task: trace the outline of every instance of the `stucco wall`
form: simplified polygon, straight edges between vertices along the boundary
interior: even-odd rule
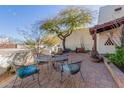
[[[68,37],[67,36],[66,43],[66,48],[68,48],[72,50],[75,50],[77,46],[78,47],[81,47],[81,44],[84,44],[86,50],[91,50],[93,45],[93,41],[91,36],[89,32],[89,29],[87,28],[82,28],[84,29],[79,29],[75,31]]]
[[[112,41],[113,39],[115,43],[119,45],[120,45],[120,32],[122,28],[122,26],[116,29],[110,30],[109,30],[102,32],[98,34],[97,35],[97,48],[99,53],[103,54],[110,53],[114,53],[115,51],[115,45],[105,45],[105,43],[107,40],[109,36],[109,33],[110,31],[113,32],[112,39]]]
[[[123,17],[124,15],[124,5],[110,5],[102,7],[100,9],[99,15],[98,24],[102,24],[109,21],[114,20],[117,18]],[[123,8],[119,11],[115,11],[115,9],[122,7],[120,8]]]

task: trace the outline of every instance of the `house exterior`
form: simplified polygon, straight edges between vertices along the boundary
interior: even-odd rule
[[[78,29],[72,32],[72,34],[68,37],[66,39],[65,45],[67,49],[76,50],[76,48],[80,48],[83,47],[87,50],[92,50],[93,42],[91,34],[90,36],[89,28],[82,28]]]
[[[0,40],[0,44],[3,43],[9,43],[10,42],[9,38],[6,37],[4,38],[1,37]]]
[[[123,17],[124,15],[124,5],[106,5],[108,6],[104,6],[100,8],[99,13],[98,24],[102,24],[116,19],[119,18]]]
[[[120,40],[122,28],[123,28],[124,20],[124,6],[122,5],[110,5],[112,6],[108,5],[110,6],[105,6],[100,8],[98,23],[98,24],[91,28],[90,27],[90,32],[92,36],[93,36],[96,31],[96,38],[97,36],[96,42],[97,42],[96,44],[98,53],[103,54],[110,53],[114,53],[115,51],[115,45],[119,45],[121,44]]]

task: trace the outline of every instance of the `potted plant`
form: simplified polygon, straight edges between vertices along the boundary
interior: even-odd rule
[[[81,42],[81,47],[79,49],[77,46],[76,51],[76,53],[84,53],[85,51],[84,43],[83,45]]]

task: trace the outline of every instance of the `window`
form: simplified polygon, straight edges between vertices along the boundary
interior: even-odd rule
[[[119,11],[123,8],[121,7],[117,8],[116,7],[115,11]]]
[[[110,40],[112,39],[108,38],[104,45],[107,45],[105,46],[110,45],[114,45],[114,43]]]

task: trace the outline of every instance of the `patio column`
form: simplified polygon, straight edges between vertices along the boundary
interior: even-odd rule
[[[91,52],[91,56],[94,58],[96,58],[98,56],[97,47],[97,31],[96,33],[97,30],[95,28],[94,33],[92,36],[92,37],[94,41],[93,47]]]
[[[97,51],[97,34],[95,29],[94,38],[94,50]]]
[[[124,47],[124,25],[123,25],[121,33],[121,46]]]

